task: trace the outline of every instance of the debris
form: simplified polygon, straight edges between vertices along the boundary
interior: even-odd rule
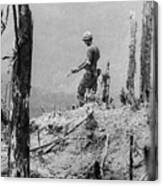
[[[106,137],[105,144],[102,156],[102,159],[100,167],[101,167],[101,173],[104,177],[104,166],[105,162],[108,152],[109,136],[109,134],[107,134]]]
[[[31,165],[32,175],[36,175],[40,177],[69,178],[78,178],[85,179],[83,178],[96,179],[128,179],[129,175],[128,172],[129,156],[125,155],[129,153],[129,143],[130,133],[127,132],[132,130],[134,137],[133,150],[132,154],[134,175],[133,180],[139,180],[146,171],[146,166],[145,166],[143,150],[146,145],[150,145],[150,126],[146,124],[148,120],[147,113],[147,108],[143,107],[135,112],[132,111],[129,106],[125,106],[118,108],[109,110],[105,108],[101,109],[97,104],[85,104],[84,106],[76,109],[63,112],[61,116],[55,115],[54,117],[52,113],[45,113],[39,117],[31,119],[32,127],[36,129],[31,131],[31,147],[30,145]],[[7,153],[2,155],[4,171],[6,166],[5,165]],[[39,139],[41,143],[38,146],[38,131],[40,131]],[[59,132],[55,129],[57,127],[61,129]],[[42,173],[46,171],[46,175]]]

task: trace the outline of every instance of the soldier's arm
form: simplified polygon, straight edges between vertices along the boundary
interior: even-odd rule
[[[89,48],[87,52],[86,58],[83,63],[80,64],[77,68],[73,69],[72,69],[70,73],[70,74],[69,74],[68,75],[69,77],[70,75],[71,74],[76,73],[77,73],[85,68],[86,68],[86,66],[91,64],[91,60],[93,59],[93,52],[92,48]]]
[[[87,65],[90,65],[91,64],[92,56],[92,51],[88,49],[86,58],[83,63],[82,63],[75,69],[74,69],[72,73],[75,73],[80,71],[87,67]]]
[[[77,73],[86,67],[89,63],[90,62],[85,60],[84,62],[80,64],[77,68],[72,69],[68,75],[66,76],[68,77],[72,74]]]
[[[84,62],[80,64],[77,68],[71,70],[71,73],[76,73],[82,70],[83,69],[84,69],[87,64],[87,62],[85,60]]]
[[[89,59],[86,58],[83,63],[81,63],[78,67],[78,69],[79,71],[85,68],[86,66],[91,64],[91,61],[90,63]]]
[[[83,63],[82,63],[77,67],[78,71],[82,70],[83,69],[88,65],[91,65],[91,61],[93,61],[93,56],[94,52],[93,47],[89,47],[86,54],[86,58],[85,58]]]

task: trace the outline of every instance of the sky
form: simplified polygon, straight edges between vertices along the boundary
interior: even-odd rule
[[[82,72],[75,74],[68,78],[66,76],[69,71],[80,64],[84,59],[86,55],[86,47],[82,41],[82,36],[85,31],[88,30],[92,32],[94,39],[94,43],[100,48],[101,57],[97,65],[104,70],[107,62],[109,59],[111,64],[110,68],[111,78],[111,93],[113,97],[119,94],[121,89],[125,84],[127,76],[129,57],[129,43],[130,39],[129,20],[130,10],[135,11],[136,19],[138,23],[136,56],[137,67],[136,76],[136,81],[137,93],[139,88],[139,77],[140,55],[141,29],[142,5],[142,1],[127,1],[125,2],[112,2],[80,3],[34,4],[30,5],[32,13],[34,29],[33,38],[33,49],[32,72],[32,86],[41,88],[51,92],[58,92],[62,91],[66,93],[75,93],[80,80],[84,72]],[[7,28],[2,37],[1,45],[2,49],[2,56],[10,54],[12,52],[13,38],[14,40],[13,31],[13,24],[12,11],[10,11],[9,22]],[[7,63],[2,62],[2,73],[6,73]]]

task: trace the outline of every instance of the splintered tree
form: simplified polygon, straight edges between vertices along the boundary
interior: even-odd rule
[[[141,62],[140,79],[140,83],[141,81],[140,88],[140,98],[142,102],[149,102],[150,93],[151,87],[151,57],[152,39],[152,28],[153,24],[152,19],[152,6],[153,2],[151,1],[149,2],[144,2],[143,9],[142,28],[141,48]]]
[[[144,2],[143,13],[143,35],[142,39],[141,60],[141,75],[142,81],[141,88],[141,97],[143,102],[149,102],[149,111],[148,118],[151,134],[151,145],[144,148],[144,154],[146,167],[147,177],[148,175],[148,180],[153,180],[157,179],[158,173],[158,151],[157,153],[158,145],[158,120],[157,122],[158,116],[157,117],[158,109],[158,97],[157,93],[158,89],[157,84],[157,69],[158,57],[157,59],[158,53],[158,37],[157,39],[158,31],[158,5],[156,2],[148,1]]]
[[[6,10],[5,12],[3,8],[1,11],[1,36],[3,34],[6,28],[8,22],[9,12],[9,4],[6,9]]]
[[[110,72],[110,63],[108,60],[106,67],[106,69],[103,75],[102,76],[103,91],[102,96],[102,101],[106,104],[106,108],[109,109],[110,99],[109,90],[110,92],[110,85],[111,81]]]
[[[8,162],[9,170],[9,176],[16,177],[30,177],[29,154],[29,147],[30,143],[29,130],[29,104],[30,90],[31,76],[32,54],[32,44],[33,26],[32,21],[31,12],[28,5],[18,5],[18,13],[15,5],[13,5],[13,10],[15,37],[15,60],[13,65],[12,78],[12,98],[11,102],[12,106],[11,116],[10,135],[10,140],[8,156],[9,160]],[[16,19],[18,14],[18,20]]]
[[[129,60],[128,75],[126,85],[126,87],[128,91],[128,100],[133,106],[135,98],[134,82],[136,67],[136,61],[135,57],[136,49],[136,37],[137,27],[137,23],[135,19],[135,14],[136,13],[132,12],[130,14],[130,34],[131,38],[129,46]]]

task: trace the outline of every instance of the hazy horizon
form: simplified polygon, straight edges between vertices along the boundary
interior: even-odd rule
[[[130,10],[135,11],[138,24],[136,57],[137,63],[136,86],[138,92],[139,86],[139,70],[140,48],[141,26],[142,6],[143,2],[139,1],[135,2],[109,2],[79,3],[33,4],[30,5],[32,12],[34,26],[33,45],[32,76],[32,86],[41,88],[51,92],[56,92],[75,93],[80,80],[82,77],[83,71],[68,78],[66,76],[70,69],[75,67],[82,62],[86,54],[86,47],[81,40],[82,35],[84,31],[89,30],[93,33],[94,38],[94,42],[99,48],[101,53],[101,57],[97,65],[104,70],[106,64],[109,58],[111,65],[111,93],[113,97],[117,95],[125,84],[128,67],[129,57],[129,43],[130,39],[129,20]],[[12,53],[13,34],[12,11],[10,11],[9,22],[5,31],[2,37],[2,56],[10,54]],[[6,72],[7,63],[2,62],[2,73]]]

